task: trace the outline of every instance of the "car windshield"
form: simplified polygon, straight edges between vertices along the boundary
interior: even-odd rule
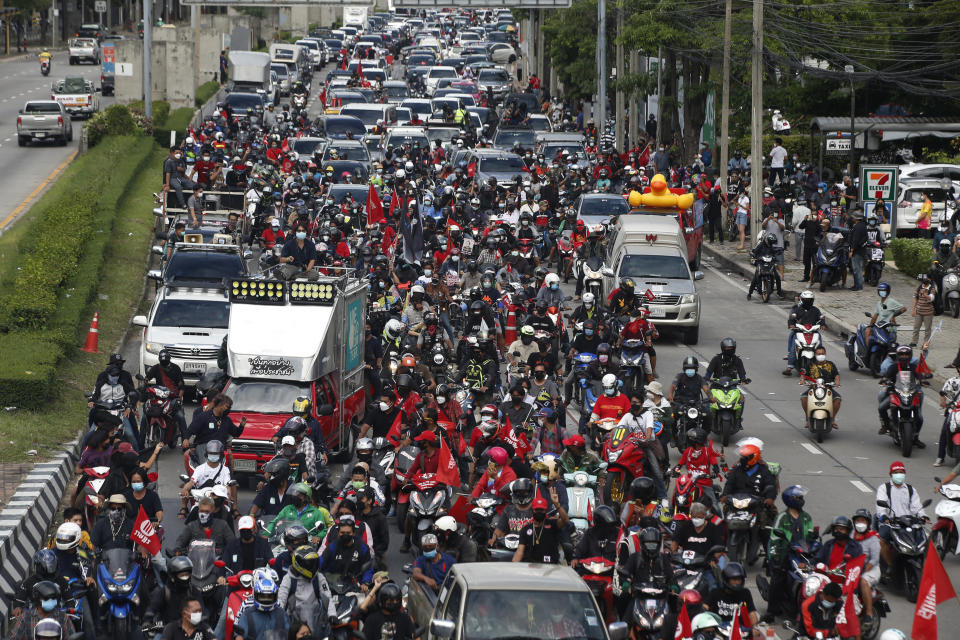
[[[312,155],[315,150],[323,141],[322,139],[305,139],[301,138],[294,141],[293,146],[294,151],[301,155]]]
[[[451,68],[435,68],[430,70],[428,77],[432,79],[437,78],[448,78],[455,79],[458,77],[455,69]]]
[[[512,147],[515,142],[519,142],[522,147],[532,147],[535,141],[535,131],[532,129],[523,129],[521,130],[499,130],[494,141],[494,145],[500,147]]]
[[[290,413],[293,403],[300,395],[310,396],[310,388],[308,383],[301,384],[271,381],[258,381],[250,380],[240,381],[234,380],[225,391],[233,401],[231,412],[274,413]]]
[[[574,158],[581,158],[585,155],[585,151],[582,145],[576,144],[552,144],[544,146],[542,152],[546,158],[551,159],[557,156],[557,154],[561,153],[565,150]]]
[[[384,88],[384,94],[391,98],[404,98],[409,96],[409,89],[405,86],[388,86]]]
[[[80,77],[67,77],[63,83],[63,91],[66,93],[82,93],[86,91],[86,81]]]
[[[234,111],[245,111],[248,109],[255,109],[262,108],[262,101],[259,95],[249,94],[232,93],[228,95],[225,101]]]
[[[386,145],[396,148],[400,147],[405,144],[410,144],[412,147],[414,142],[418,142],[421,148],[427,148],[430,142],[426,136],[414,136],[401,134],[389,136]]]
[[[407,66],[413,66],[428,65],[433,64],[436,60],[435,56],[425,55],[419,55],[410,56],[407,62]]]
[[[338,205],[343,201],[348,193],[352,196],[353,200],[357,202],[365,202],[368,191],[368,187],[364,186],[355,186],[332,185],[328,194]]]
[[[343,115],[347,115],[356,117],[362,121],[365,125],[373,126],[377,124],[379,120],[383,120],[383,111],[378,109],[354,109],[349,107],[345,107],[339,112]]]
[[[326,132],[328,136],[336,136],[345,137],[348,132],[352,133],[354,136],[359,137],[365,134],[366,130],[362,121],[350,119],[351,120],[341,119],[326,122]]]
[[[341,147],[332,145],[326,149],[324,156],[324,161],[331,159],[331,154],[335,149],[339,160],[349,160],[365,162],[369,160],[368,154],[365,151],[364,147],[359,145],[353,145]]]
[[[60,114],[60,108],[58,103],[28,103],[24,108],[25,113],[53,113]]]
[[[152,323],[153,327],[181,327],[223,329],[228,329],[229,311],[229,302],[225,301],[173,299],[165,299],[159,303]]]
[[[689,272],[686,260],[679,256],[652,255],[638,254],[626,255],[621,264],[619,277],[677,279],[689,279]]]
[[[287,77],[289,73],[288,67],[284,64],[271,64],[271,70],[276,72],[280,77]]]
[[[426,135],[430,141],[438,141],[442,144],[451,142],[456,137],[460,137],[461,133],[459,129],[445,128],[435,128],[431,129],[428,129]]]
[[[213,252],[177,251],[171,258],[163,273],[165,280],[204,282],[214,281],[219,282],[226,278],[242,276],[245,272],[242,258],[238,254]]]
[[[479,170],[485,173],[519,173],[525,168],[524,164],[519,156],[499,156],[501,157],[481,158],[479,164]]]
[[[510,82],[510,76],[504,69],[482,69],[477,78],[479,82]]]
[[[946,190],[939,188],[925,188],[923,189],[909,189],[905,191],[904,200],[911,203],[922,203],[924,192],[928,195],[933,203],[944,203],[946,200]]]
[[[468,596],[461,625],[461,639],[466,640],[489,640],[555,638],[566,640],[602,640],[605,636],[602,617],[588,592],[527,591],[509,590],[470,590]]]
[[[625,213],[629,212],[629,203],[622,197],[616,196],[586,197],[582,199],[580,210],[580,215],[613,215]]]

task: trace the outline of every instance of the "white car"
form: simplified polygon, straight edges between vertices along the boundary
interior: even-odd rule
[[[448,78],[454,80],[459,79],[456,68],[447,66],[432,66],[424,77],[425,90],[427,95],[432,96],[436,89],[441,78]]]
[[[916,222],[922,206],[924,193],[929,195],[933,204],[931,227],[935,229],[938,225],[940,216],[944,214],[946,207],[947,192],[939,179],[914,179],[910,180],[901,180],[898,186],[898,194],[894,208],[896,219],[896,230],[898,237],[903,231],[910,232],[916,228]]]
[[[952,164],[932,164],[912,163],[899,166],[899,178],[902,180],[922,179],[941,180],[945,178],[950,179],[953,185],[955,196],[960,196],[960,166]]]

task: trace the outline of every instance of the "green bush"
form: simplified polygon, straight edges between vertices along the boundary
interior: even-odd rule
[[[36,408],[41,406],[53,396],[53,388],[58,363],[63,355],[63,349],[58,343],[50,340],[38,332],[18,332],[9,334],[0,334],[0,405],[22,408]]]
[[[890,247],[896,267],[902,272],[912,277],[928,271],[934,258],[934,252],[930,240],[914,238],[898,238],[891,241]]]
[[[168,102],[158,100],[152,102],[152,121],[155,127],[162,127],[166,121],[170,111],[170,106]],[[127,105],[128,109],[134,114],[145,114],[143,101],[134,101]]]
[[[190,125],[193,118],[194,110],[188,107],[182,107],[171,112],[163,126],[154,128],[154,137],[158,143],[167,148],[170,146],[170,131],[176,131],[176,140],[178,143],[186,137],[187,130]]]
[[[216,95],[220,88],[219,82],[214,79],[199,86],[196,93],[195,102],[197,107],[201,107],[211,98]]]
[[[153,122],[145,116],[142,111],[134,113],[125,105],[115,104],[93,115],[84,126],[87,132],[88,144],[89,148],[95,147],[105,136],[131,136],[153,133]]]

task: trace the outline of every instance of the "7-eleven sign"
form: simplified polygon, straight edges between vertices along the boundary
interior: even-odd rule
[[[891,203],[895,199],[899,171],[897,166],[863,165],[861,169],[860,183],[861,187],[861,196],[863,201],[871,201],[881,198]]]

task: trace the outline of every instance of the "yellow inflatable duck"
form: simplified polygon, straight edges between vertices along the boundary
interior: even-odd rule
[[[687,209],[691,207],[694,201],[694,195],[690,193],[679,195],[672,192],[668,187],[665,177],[661,174],[655,174],[651,180],[649,193],[641,193],[633,190],[629,196],[628,201],[631,207],[637,207],[644,206],[660,208],[666,208]]]

